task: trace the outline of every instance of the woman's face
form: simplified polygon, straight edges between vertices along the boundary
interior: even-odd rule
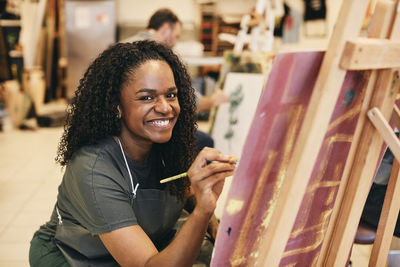
[[[121,91],[121,104],[120,109],[122,117],[122,134],[127,134],[135,141],[149,143],[164,143],[170,140],[173,128],[178,118],[180,111],[180,107],[177,96],[178,90],[176,87],[172,70],[166,62],[159,60],[149,60],[141,65],[135,70],[133,76]]]

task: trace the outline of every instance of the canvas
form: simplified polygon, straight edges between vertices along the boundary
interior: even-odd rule
[[[259,245],[262,241],[264,231],[269,227],[269,220],[274,210],[281,186],[289,177],[285,176],[297,136],[303,120],[324,54],[323,52],[300,52],[281,54],[277,56],[266,86],[261,97],[228,195],[217,237],[212,266],[254,266],[262,249]],[[312,266],[317,259],[333,206],[362,103],[365,78],[360,72],[348,72],[345,79],[316,162],[301,206],[296,217],[296,221],[279,266]]]
[[[235,73],[228,73],[223,91],[229,96],[229,102],[219,105],[214,124],[212,135],[215,147],[223,153],[230,154],[240,157],[241,152],[254,114],[257,106],[258,101],[264,86],[265,78],[265,74]]]

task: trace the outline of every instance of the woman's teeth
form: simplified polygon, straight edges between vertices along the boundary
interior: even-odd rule
[[[165,126],[169,124],[170,120],[155,120],[150,123],[153,124],[157,126],[161,126],[159,127]]]

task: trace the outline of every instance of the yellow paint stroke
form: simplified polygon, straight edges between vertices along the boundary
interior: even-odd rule
[[[254,252],[250,254],[250,257],[257,258],[258,258],[259,254],[258,250],[257,252]]]
[[[326,157],[324,157],[323,161],[320,165],[319,168],[314,184],[313,184],[307,188],[307,193],[315,190],[319,188],[320,182],[324,176],[326,170],[329,163],[331,152],[332,154],[333,146],[334,144],[340,142],[352,142],[353,136],[354,135],[342,134],[339,133],[333,136],[332,136],[326,140],[327,144],[327,150]],[[334,177],[334,180],[336,180],[340,178],[341,177]]]
[[[310,226],[306,228],[305,229],[305,225],[303,225],[295,230],[294,229],[290,235],[290,238],[295,238],[301,234],[321,226],[321,224],[317,224],[317,225]],[[319,188],[328,187],[332,187],[331,191],[330,189],[329,192],[329,196],[334,195],[336,191],[335,188],[341,182],[337,181],[329,181],[321,183],[321,187]],[[333,199],[333,196],[332,197]]]
[[[341,178],[340,174],[342,171],[344,163],[345,162],[347,161],[347,157],[346,160],[344,162],[340,162],[337,164],[336,165],[334,171],[334,177],[337,177],[339,179]],[[350,140],[349,142],[351,142]]]
[[[315,254],[313,260],[312,258],[312,262],[307,266],[313,267],[318,265],[317,264],[320,253],[319,252]],[[297,266],[299,264],[298,261],[295,261],[295,262],[285,265],[285,267],[289,267],[290,265],[290,267]],[[296,260],[298,259],[293,259]]]
[[[237,266],[242,264],[246,262],[246,258],[243,256],[240,258],[236,258],[238,259],[231,260],[231,266]]]
[[[312,231],[319,227],[323,226],[323,223],[319,222],[318,224],[302,229],[300,230],[302,231],[295,231],[291,233],[291,238],[295,238],[299,235],[309,231]],[[331,209],[327,210],[323,212],[330,211],[331,211]],[[335,190],[330,190],[333,191]]]
[[[312,231],[321,226],[321,224],[317,224],[306,228],[299,229],[295,231],[292,232],[290,236],[290,238],[295,238],[299,236],[300,234],[304,234],[305,232]]]
[[[301,211],[306,214],[310,211],[311,207],[310,203],[312,203],[314,199],[314,193],[317,189],[325,187],[336,187],[341,183],[336,179],[340,179],[338,166],[335,166],[335,170],[333,180],[320,182],[326,173],[327,167],[329,163],[330,156],[333,150],[334,144],[340,142],[351,142],[353,135],[341,134],[339,133],[323,141],[326,142],[327,150],[326,155],[320,165],[315,180],[313,184],[308,186],[306,194],[303,201],[307,201],[303,206],[306,210]],[[307,223],[307,217],[305,216],[297,223],[297,229],[293,230],[291,234],[291,238],[294,238],[304,231],[305,226]]]
[[[324,204],[327,206],[331,205],[331,204],[334,200],[335,192],[337,191],[333,190],[330,190],[329,194]],[[340,174],[342,170],[344,163],[340,163],[336,164],[334,172],[334,177],[339,177]],[[341,182],[342,181],[339,181],[339,185]]]
[[[246,245],[248,237],[252,228],[252,222],[251,217],[256,213],[258,205],[262,196],[264,191],[265,183],[267,179],[277,155],[277,151],[271,151],[268,155],[267,160],[264,166],[255,188],[255,192],[250,202],[248,211],[244,219],[242,228],[240,229],[240,233],[238,238],[235,244],[234,250],[230,259],[231,265],[236,266],[241,264],[245,262],[247,254],[246,251]]]
[[[335,190],[331,190],[329,193],[329,194],[326,200],[325,201],[324,205],[327,206],[328,206],[333,202],[335,194]]]
[[[287,133],[285,137],[283,154],[281,164],[280,162],[279,172],[277,176],[277,180],[274,186],[273,195],[269,203],[266,215],[261,226],[265,228],[269,225],[272,215],[274,211],[283,182],[287,172],[287,168],[289,164],[291,153],[294,145],[294,141],[296,137],[298,132],[298,128],[303,108],[301,105],[299,105],[295,107],[294,106],[293,115],[289,124]]]
[[[335,127],[340,124],[344,121],[348,119],[352,119],[353,118],[360,113],[361,107],[361,102],[354,106],[354,107],[338,118],[335,121],[331,122],[327,130],[327,132],[334,128]]]
[[[329,163],[329,159],[333,149],[335,143],[340,142],[352,142],[352,135],[341,134],[337,134],[332,136],[325,141],[327,146],[327,151],[326,156],[320,166],[314,183],[308,187],[306,196],[311,200],[313,200],[314,196],[313,192],[320,188],[329,187],[331,188],[328,199],[332,200],[337,187],[340,183],[339,178],[339,174],[343,165],[340,163],[335,166],[334,175],[333,180],[320,182],[325,174],[327,167]],[[282,255],[285,257],[308,252],[316,249],[323,241],[326,229],[325,230],[324,224],[327,223],[327,219],[330,215],[332,211],[332,208],[325,211],[318,221],[318,223],[309,227],[305,228],[306,220],[302,220],[302,221],[299,227],[291,233],[291,238],[295,238],[301,234],[311,231],[316,231],[316,238],[314,243],[308,246],[303,248],[299,248],[287,251]],[[312,194],[312,196],[308,195]]]
[[[233,215],[239,212],[242,208],[244,204],[244,202],[243,200],[233,199],[229,199],[226,209],[226,210],[229,215]]]
[[[300,248],[284,252],[283,257],[287,257],[292,256],[298,254],[300,254],[315,250],[322,242],[324,238],[325,234],[325,229],[324,224],[328,223],[327,222],[327,218],[331,215],[333,209],[329,209],[329,210],[324,211],[320,217],[319,221],[320,223],[312,227],[320,226],[321,230],[316,232],[316,238],[314,243],[310,245],[303,248]]]
[[[396,96],[396,100],[400,99],[400,95],[399,92]]]
[[[300,119],[303,109],[304,108],[300,105],[293,107],[293,110],[290,122],[288,126],[288,130],[285,137],[283,154],[282,155],[282,159],[280,163],[279,170],[276,181],[274,186],[273,195],[268,203],[268,207],[265,215],[263,216],[264,218],[258,230],[258,237],[256,241],[253,245],[251,251],[251,255],[259,255],[259,253],[263,248],[259,247],[262,241],[265,236],[264,231],[268,226],[273,213],[275,209],[278,198],[286,173],[289,163],[292,149],[294,145],[295,137],[297,136]],[[256,258],[252,258],[253,262]]]
[[[309,201],[305,204],[306,209],[303,213],[307,213],[310,211],[311,207],[310,203],[314,200],[314,193],[317,189],[325,187],[337,187],[341,182],[337,180],[341,177],[339,177],[340,169],[343,165],[339,162],[340,166],[336,165],[335,167],[334,176],[331,178],[334,180],[320,182],[325,175],[327,167],[329,163],[330,156],[331,154],[335,143],[340,142],[352,142],[352,135],[341,134],[337,134],[333,136],[326,140],[327,144],[327,150],[326,157],[324,157],[323,162],[320,164],[319,169],[313,184],[308,186],[306,194],[303,201]],[[296,233],[301,233],[303,230],[307,222],[306,217],[297,224],[297,229],[293,231],[294,237],[297,237]],[[333,194],[332,199],[333,201]]]
[[[307,190],[307,194],[311,193],[317,190],[318,189],[329,187],[334,187],[340,184],[340,181],[325,181],[321,182],[314,184]]]
[[[305,214],[309,214],[313,203],[315,198],[315,192],[317,189],[331,187],[335,187],[339,185],[341,181],[328,181],[320,182],[325,175],[326,169],[326,164],[324,168],[320,168],[316,176],[317,177],[314,181],[314,185],[308,186],[306,194],[304,196],[303,201],[301,205],[302,213]],[[302,232],[308,221],[308,216],[297,216],[296,222],[297,230],[293,230],[292,235],[291,233],[291,238],[295,238],[298,234]],[[335,166],[333,177],[339,177],[339,173],[341,169],[340,166],[344,165],[340,163]],[[333,199],[329,201],[329,203],[333,200],[335,190],[330,190],[331,194],[327,197]],[[331,153],[332,149],[328,149],[328,155]],[[324,164],[319,164],[322,165]]]
[[[321,224],[310,226],[306,228],[305,229],[305,224],[307,223],[303,223],[301,226],[297,227],[297,229],[292,231],[290,237],[291,238],[295,238],[299,236],[299,235],[303,233],[321,226]],[[338,182],[327,182],[326,184],[321,186],[322,187],[332,187],[332,190],[329,191],[329,195],[334,194],[335,192],[335,187],[340,183]],[[310,199],[314,199],[312,198],[310,197]],[[312,197],[314,197],[313,195]],[[306,217],[305,215],[304,217]]]
[[[323,222],[305,229],[298,229],[298,230],[291,233],[291,238],[296,238],[299,234],[316,229],[318,229],[322,227],[323,233],[323,238],[325,237],[325,230],[324,220]],[[334,201],[334,197],[336,192],[336,188],[331,188],[333,189],[329,190],[328,196],[324,204],[328,206]],[[334,177],[339,177],[339,173],[340,173],[343,166],[343,163],[338,163],[335,167],[334,173]],[[318,252],[314,257],[312,262],[309,266],[316,266],[317,262],[320,252]],[[330,187],[334,187],[334,185],[332,184],[321,184],[321,187],[324,187],[324,185]],[[327,224],[326,218],[323,218],[326,222]],[[338,184],[340,184],[340,181],[337,181]],[[332,208],[329,210],[332,211]],[[323,240],[320,242],[321,244]]]

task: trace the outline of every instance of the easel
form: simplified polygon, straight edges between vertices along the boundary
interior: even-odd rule
[[[372,180],[382,145],[382,138],[378,131],[366,119],[367,112],[373,107],[378,108],[385,119],[390,118],[399,86],[398,76],[400,64],[384,60],[377,62],[376,57],[361,53],[372,45],[381,52],[387,43],[398,49],[399,43],[400,25],[398,2],[388,1],[377,6],[370,32],[370,37],[381,38],[381,40],[371,40],[363,39],[353,41],[358,37],[368,2],[364,0],[346,1],[343,4],[326,54],[323,61],[313,93],[288,170],[287,177],[292,177],[290,183],[284,183],[273,215],[261,245],[265,249],[263,253],[258,259],[256,266],[278,266],[296,216],[296,212],[299,208],[314,163],[323,137],[327,129],[329,119],[335,103],[331,99],[337,99],[339,90],[347,69],[382,69],[371,71],[357,129],[354,135],[353,143],[337,195],[334,209],[318,260],[317,266],[345,266],[347,261],[361,214]],[[387,230],[382,230],[382,226],[377,238],[378,246],[373,254],[373,258],[379,258],[383,260],[387,258],[388,243],[387,236],[393,233],[387,226]],[[393,225],[393,213],[399,212],[397,203],[388,208],[390,216],[388,223]],[[360,64],[356,67],[343,63],[347,61]],[[361,54],[360,58],[352,60],[348,59],[357,56],[357,52]],[[393,49],[390,54],[398,57],[398,53]],[[361,59],[372,61],[360,63]],[[392,135],[390,146],[395,140]]]
[[[235,259],[234,266],[279,266],[281,260],[308,185],[309,180],[338,98],[347,70],[368,70],[369,76],[364,93],[358,123],[352,139],[352,144],[344,169],[337,194],[331,197],[335,199],[333,210],[326,213],[329,226],[320,233],[322,247],[313,261],[308,263],[311,266],[342,266],[346,265],[364,204],[367,197],[382,149],[382,136],[367,119],[367,113],[378,127],[396,157],[400,158],[400,143],[394,136],[385,120],[392,116],[397,93],[400,88],[400,62],[399,58],[400,10],[397,0],[385,0],[377,5],[369,33],[370,38],[358,39],[360,31],[368,4],[368,0],[345,0],[343,4],[328,48],[319,71],[318,77],[290,158],[286,161],[285,179],[279,186],[279,192],[274,199],[273,208],[267,211],[269,219],[263,221],[263,229],[257,242],[257,250],[252,251],[252,255],[239,254]],[[388,246],[400,205],[397,200],[390,201],[398,191],[397,181],[392,178],[389,184],[388,195],[377,236],[376,243],[371,260],[371,266],[382,266],[387,257]],[[243,203],[238,200],[230,207],[232,214],[245,214],[256,214],[256,206],[246,206],[246,211],[241,212]],[[252,231],[253,225],[247,224],[246,227],[238,228],[237,232]],[[266,174],[270,171],[269,161],[264,161],[262,169]],[[248,239],[242,238],[238,244],[242,247],[248,246]],[[393,122],[400,121],[399,116],[393,115]],[[233,230],[229,227],[226,235],[230,235]],[[268,179],[267,175],[261,173],[260,177]],[[395,165],[392,177],[397,175]],[[255,197],[261,200],[261,193]],[[389,215],[385,221],[385,214]]]
[[[341,63],[342,67],[348,69],[372,69],[362,110],[360,121],[355,134],[350,157],[347,163],[332,216],[321,252],[318,266],[344,266],[348,257],[366,198],[368,194],[375,170],[375,164],[379,159],[383,138],[395,155],[396,160],[392,171],[379,226],[370,261],[370,266],[383,266],[386,262],[390,244],[400,206],[398,199],[392,197],[399,193],[399,187],[397,182],[398,164],[400,157],[400,144],[395,135],[386,121],[392,117],[396,127],[400,127],[398,111],[394,105],[399,87],[399,63],[394,64],[390,61],[400,55],[393,50],[400,45],[400,10],[398,1],[383,1],[377,3],[372,23],[370,27],[369,36],[377,39],[364,39],[357,42],[349,42],[344,51]],[[389,49],[391,56],[387,57],[381,53],[385,44],[394,49]],[[376,57],[369,53],[371,48],[380,55]],[[372,122],[373,125],[366,121],[366,113]]]

